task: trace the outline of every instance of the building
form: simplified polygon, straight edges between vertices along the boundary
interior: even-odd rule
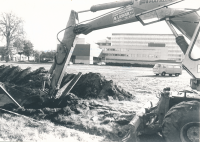
[[[120,63],[130,63],[149,62],[160,62],[158,61],[167,62],[182,62],[183,58],[183,53],[178,45],[176,44],[174,35],[170,34],[139,34],[119,33],[113,33],[111,38],[107,38],[106,40],[102,40],[97,43],[102,50],[105,57],[104,60],[105,62]]]
[[[97,44],[85,44],[85,39],[83,38],[79,38],[75,39],[75,41],[76,45],[74,50],[72,54],[71,61],[72,63],[77,64],[93,64],[97,62],[99,62],[98,58],[102,51],[103,50],[99,48]]]
[[[72,55],[71,60],[73,63],[78,64],[94,64],[94,63],[99,61],[95,58],[99,57],[99,56],[102,51],[103,50],[99,48],[98,45],[94,44],[76,44],[76,46]]]
[[[75,39],[76,43],[77,44],[85,44],[85,38],[77,38]]]
[[[18,53],[20,53],[19,49],[16,48],[18,47],[15,47],[11,46],[10,48],[11,54],[10,59],[13,61],[28,61],[28,57],[22,54],[23,51],[21,51],[21,55]],[[2,56],[4,53],[5,46],[1,46],[0,49],[0,56],[1,60],[3,60]],[[35,60],[35,57],[34,56],[30,56],[29,59],[30,60]]]

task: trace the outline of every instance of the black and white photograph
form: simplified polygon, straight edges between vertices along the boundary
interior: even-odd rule
[[[200,0],[39,0],[0,0],[0,142],[130,142],[200,142],[200,12]]]

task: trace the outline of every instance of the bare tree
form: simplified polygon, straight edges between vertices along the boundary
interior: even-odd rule
[[[2,13],[0,19],[1,17],[0,22],[0,36],[2,36],[4,40],[5,37],[6,43],[6,54],[7,58],[6,58],[7,60],[6,61],[10,60],[9,59],[10,50],[10,46],[15,40],[24,36],[23,24],[23,20],[15,15],[12,12],[8,13]]]

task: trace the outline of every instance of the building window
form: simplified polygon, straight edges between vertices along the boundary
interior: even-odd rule
[[[154,58],[154,55],[150,54],[147,56],[150,58]]]
[[[148,47],[165,47],[165,43],[148,43]]]
[[[142,57],[147,57],[147,55],[145,54],[143,54]]]
[[[168,65],[168,68],[173,68],[173,66]]]
[[[174,68],[182,68],[179,66],[174,66]],[[179,58],[179,60],[180,60],[180,59]]]

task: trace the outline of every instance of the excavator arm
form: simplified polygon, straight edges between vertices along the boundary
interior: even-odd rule
[[[124,1],[120,1],[103,4],[96,5],[91,7],[90,10],[82,11],[76,13],[78,13],[87,12],[85,11],[90,11],[94,12],[107,9],[114,8],[119,8],[108,13],[98,17],[91,21],[85,24],[81,24],[75,27],[74,32],[74,33],[79,34],[84,34],[86,35],[95,30],[97,30],[111,27],[139,21],[137,17],[137,15],[150,10],[160,7],[160,8],[165,7],[182,1],[184,0],[154,0],[124,0],[126,1],[122,0]],[[147,19],[152,18],[151,16],[148,16]]]
[[[50,69],[48,77],[52,76],[49,82],[50,86],[49,95],[54,97],[55,96],[61,96],[57,94],[57,93],[60,88],[60,85],[67,67],[69,61],[71,57],[74,47],[74,45],[75,37],[80,34],[87,34],[95,30],[97,30],[110,27],[129,23],[138,21],[137,14],[159,7],[171,5],[175,3],[183,1],[184,0],[159,0],[161,1],[155,0],[122,0],[124,1],[120,1],[109,3],[97,5],[91,7],[90,11],[95,12],[101,10],[103,10],[113,8],[120,8],[116,10],[107,14],[101,16],[85,24],[78,24],[77,25],[76,20],[78,20],[78,13],[80,13],[84,11],[79,12],[71,11],[71,12],[67,26],[65,30],[64,36],[63,39],[58,46],[57,50],[57,54],[55,58],[55,61]]]
[[[193,48],[196,42],[195,37],[199,36],[198,35],[198,31],[199,17],[195,10],[186,10],[172,9],[167,7],[171,5],[180,2],[184,0],[123,0],[125,1],[120,1],[103,4],[96,5],[91,7],[90,10],[82,11],[78,12],[72,11],[67,25],[63,39],[58,47],[57,54],[54,62],[49,72],[51,74],[50,89],[50,95],[55,96],[57,91],[60,89],[60,85],[65,72],[67,66],[72,54],[74,47],[75,37],[81,34],[88,34],[93,31],[101,29],[115,26],[135,22],[141,22],[144,26],[150,24],[157,22],[163,21],[165,20],[169,27],[172,31],[176,38],[177,43],[185,55],[185,59],[183,63],[186,70],[192,76],[191,83],[192,88],[195,89],[200,90],[200,86],[199,82],[200,78],[199,67],[199,58],[198,52],[193,52],[190,50],[196,51],[200,50],[198,46]],[[87,23],[81,24],[75,23],[78,18],[78,13],[89,11],[95,12],[102,10],[109,9],[112,8],[119,8],[115,10],[103,15],[96,18]],[[193,42],[189,45],[186,41],[184,37],[185,36]],[[184,36],[181,36],[176,33],[175,26]],[[190,57],[195,56],[194,60]]]
[[[191,83],[190,83],[192,88],[200,91],[200,53],[200,47],[197,40],[199,32],[199,25],[200,17],[197,12],[200,9],[192,10],[184,10],[168,8],[171,5],[182,1],[178,0],[173,1],[169,0],[170,1],[146,1],[142,0],[136,1],[138,0],[132,1],[132,0],[123,2],[115,3],[116,2],[92,6],[89,11],[96,12],[94,11],[103,10],[107,8],[110,8],[122,6],[121,8],[114,11],[106,15],[91,21],[85,24],[81,24],[76,26],[73,31],[77,34],[87,34],[93,31],[114,26],[125,24],[133,22],[141,22],[144,26],[147,25],[162,21],[166,21],[167,24],[176,38],[176,42],[184,53],[185,57],[183,64],[184,69],[192,76]],[[176,31],[176,29],[182,33],[184,35],[179,35]],[[185,37],[192,41],[188,44]]]

